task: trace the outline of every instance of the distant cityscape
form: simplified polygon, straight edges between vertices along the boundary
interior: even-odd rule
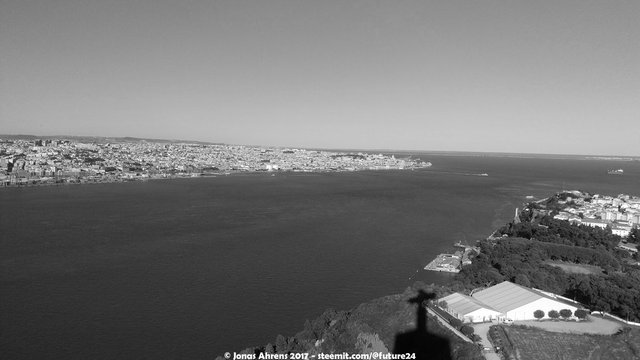
[[[565,220],[577,225],[584,225],[604,229],[610,227],[613,234],[624,238],[628,237],[633,227],[640,227],[640,197],[622,194],[615,197],[597,194],[590,196],[589,194],[579,191],[564,192],[558,202],[559,208],[555,210],[554,219]],[[624,244],[623,249],[629,250],[637,252],[636,246]]]
[[[277,172],[281,171],[308,172],[415,169],[429,167],[431,163],[409,157],[397,158],[393,155],[374,154],[360,152],[356,153],[252,146],[139,140],[116,139],[111,141],[81,141],[74,139],[0,139],[0,186],[18,186],[75,183],[111,182],[186,177],[211,176],[236,172]]]

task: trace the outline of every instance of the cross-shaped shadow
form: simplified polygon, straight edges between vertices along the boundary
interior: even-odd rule
[[[415,354],[417,359],[451,360],[451,351],[449,339],[427,332],[427,318],[425,304],[426,301],[436,298],[435,294],[419,290],[416,296],[408,300],[409,303],[417,304],[417,325],[416,329],[406,332],[397,334],[395,340],[394,353],[399,354]]]

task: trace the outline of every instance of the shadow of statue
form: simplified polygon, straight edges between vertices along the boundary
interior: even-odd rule
[[[416,329],[402,333],[396,334],[394,349],[395,354],[415,354],[417,359],[451,360],[451,349],[449,340],[444,337],[427,332],[427,320],[425,302],[435,298],[435,294],[419,290],[418,295],[407,302],[417,304],[417,325]]]

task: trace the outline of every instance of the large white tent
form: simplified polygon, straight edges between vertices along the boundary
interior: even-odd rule
[[[485,322],[497,319],[501,315],[500,312],[473,298],[459,293],[454,293],[441,299],[440,302],[450,314],[464,322]]]
[[[442,298],[438,302],[444,305],[444,309],[455,317],[465,322],[483,322],[498,319],[525,320],[535,320],[534,311],[539,310],[544,311],[544,317],[547,318],[550,311],[555,310],[559,312],[564,309],[568,309],[573,313],[582,306],[578,303],[554,294],[536,289],[529,288],[506,281],[474,293],[470,297],[459,293],[455,293]]]
[[[559,311],[563,309],[568,309],[573,313],[581,306],[577,303],[573,303],[554,294],[522,286],[506,281],[478,292],[472,294],[472,297],[488,305],[502,313],[506,318],[514,320],[531,320],[535,319],[534,312],[539,309],[544,312],[546,318],[551,310]]]

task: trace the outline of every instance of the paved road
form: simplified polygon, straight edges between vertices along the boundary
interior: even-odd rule
[[[501,360],[500,356],[493,351],[494,347],[489,341],[488,333],[489,327],[493,324],[489,323],[479,324],[473,325],[475,333],[482,337],[482,342],[483,346],[491,349],[492,350],[483,353],[486,360]],[[451,325],[448,321],[432,310],[427,307],[428,313],[436,317],[437,320],[443,325],[449,329],[466,342],[473,343],[473,341],[471,340]]]
[[[488,334],[490,326],[495,324],[491,323],[482,323],[478,324],[473,324],[474,332],[482,338],[482,343],[485,348],[490,348],[491,350],[484,353],[485,359],[490,360],[501,360],[500,356],[494,352],[494,348],[493,344],[489,340],[489,334]]]

